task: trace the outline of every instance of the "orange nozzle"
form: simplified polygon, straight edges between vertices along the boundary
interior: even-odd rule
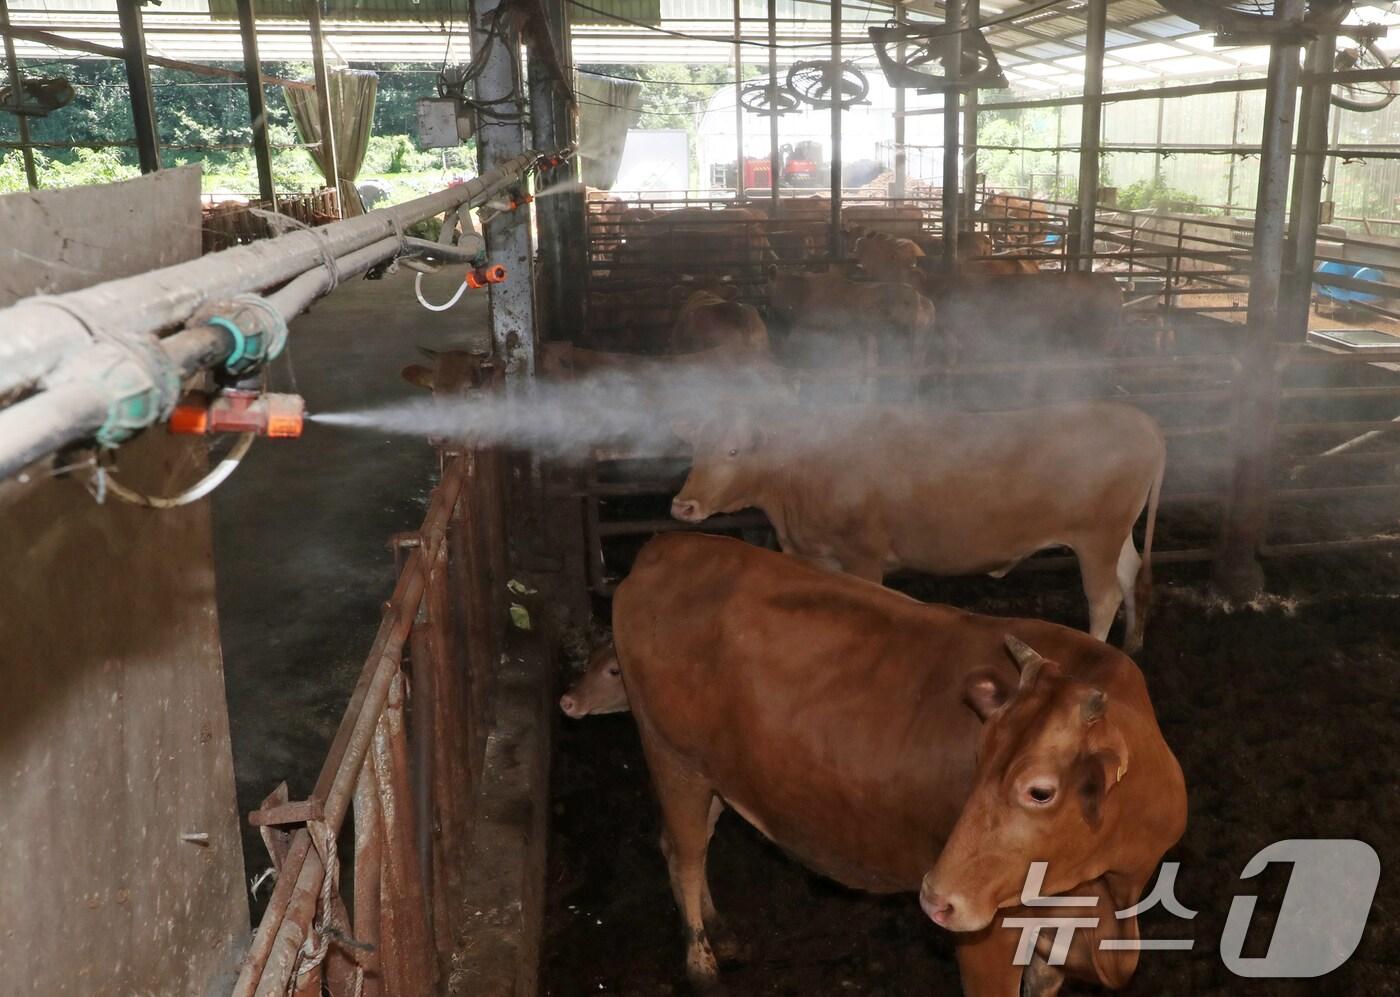
[[[184,396],[171,413],[168,425],[171,433],[201,435],[218,432],[250,432],[271,437],[292,438],[302,435],[305,413],[305,402],[299,395],[251,392],[228,388],[215,397],[196,392]]]
[[[470,289],[478,289],[489,284],[497,284],[505,281],[507,274],[506,268],[500,264],[491,264],[484,267],[476,268],[466,273],[465,282]]]
[[[169,433],[202,435],[208,431],[208,397],[186,394],[171,412],[168,424]]]

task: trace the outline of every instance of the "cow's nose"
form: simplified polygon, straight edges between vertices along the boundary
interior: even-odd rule
[[[919,897],[921,907],[930,919],[941,927],[948,928],[954,913],[954,907],[951,898],[921,890]]]
[[[693,500],[684,500],[677,498],[671,503],[671,513],[674,518],[687,522],[697,522],[703,518],[700,513],[699,503]]]
[[[559,701],[560,708],[566,715],[572,718],[579,718],[579,705],[572,695],[566,694]]]

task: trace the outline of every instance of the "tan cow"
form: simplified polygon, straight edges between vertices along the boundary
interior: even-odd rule
[[[1079,562],[1093,637],[1106,639],[1121,603],[1126,609],[1124,646],[1130,653],[1140,648],[1150,590],[1152,537],[1165,461],[1165,440],[1156,422],[1138,409],[1120,403],[1082,402],[1044,408],[995,413],[927,412],[879,406],[821,411],[781,405],[758,412],[729,413],[673,427],[694,449],[694,466],[672,505],[673,517],[696,524],[713,515],[754,507],[768,515],[783,550],[819,564],[877,582],[894,569],[909,568],[942,575],[990,574],[999,578],[1038,550],[1069,546]],[[1139,557],[1131,533],[1145,506],[1147,514],[1143,555]]]
[[[769,313],[797,335],[808,332],[835,333],[860,343],[865,335],[875,335],[881,343],[882,358],[888,362],[912,362],[919,366],[928,360],[937,340],[945,357],[954,355],[953,340],[940,334],[935,341],[935,311],[931,301],[906,284],[856,282],[835,274],[785,273],[775,267],[770,269]]]
[[[1018,932],[993,921],[1030,912],[1018,907],[1032,861],[1049,862],[1048,893],[1096,897],[1098,930],[1078,933],[1064,971],[1092,982],[1121,987],[1135,966],[1136,952],[1097,952],[1099,939],[1136,940],[1136,919],[1113,916],[1136,903],[1162,855],[1183,833],[1187,811],[1184,777],[1157,724],[1142,674],[1127,656],[1079,632],[1040,621],[992,618],[921,603],[878,586],[725,538],[672,534],[650,540],[614,596],[615,649],[663,818],[662,849],[685,926],[687,973],[699,994],[720,995],[717,960],[729,941],[705,880],[706,855],[715,821],[726,805],[804,865],[851,888],[880,893],[922,891],[928,914],[985,930],[958,936],[957,956],[967,997],[1013,997],[1021,993],[1022,969],[1012,963]],[[1039,957],[1031,964],[1037,997],[1054,994],[1064,973]],[[1035,914],[1085,916],[1085,909],[1036,908]]]
[[[875,282],[906,284],[916,288],[922,285],[922,276],[918,267],[925,254],[922,248],[912,239],[894,237],[882,232],[870,232],[858,238],[853,247],[853,252],[863,271]]]
[[[682,354],[725,347],[750,351],[759,356],[769,356],[769,342],[765,323],[755,308],[734,300],[737,290],[734,286],[694,289],[681,285],[672,289],[672,299],[679,304],[675,322],[667,339],[667,353]]]

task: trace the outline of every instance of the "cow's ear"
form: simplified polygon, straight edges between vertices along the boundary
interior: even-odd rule
[[[1074,766],[1074,786],[1086,823],[1093,829],[1097,830],[1102,822],[1102,811],[1104,800],[1111,787],[1105,774],[1108,765],[1113,764],[1113,760],[1100,757],[1101,752],[1082,757]]]
[[[980,669],[969,674],[964,681],[963,702],[971,708],[981,720],[986,721],[990,715],[1002,707],[1011,696],[1010,684],[997,672],[991,669]]]
[[[401,372],[401,377],[409,384],[426,389],[432,390],[434,373],[433,369],[419,364],[404,366]]]

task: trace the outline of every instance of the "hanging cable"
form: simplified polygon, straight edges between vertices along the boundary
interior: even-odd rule
[[[244,433],[239,435],[233,447],[214,469],[193,485],[174,496],[151,496],[127,487],[115,479],[110,472],[100,467],[97,472],[104,480],[106,492],[127,503],[155,509],[172,509],[190,504],[203,498],[217,488],[232,474],[249,450],[256,433]]]

